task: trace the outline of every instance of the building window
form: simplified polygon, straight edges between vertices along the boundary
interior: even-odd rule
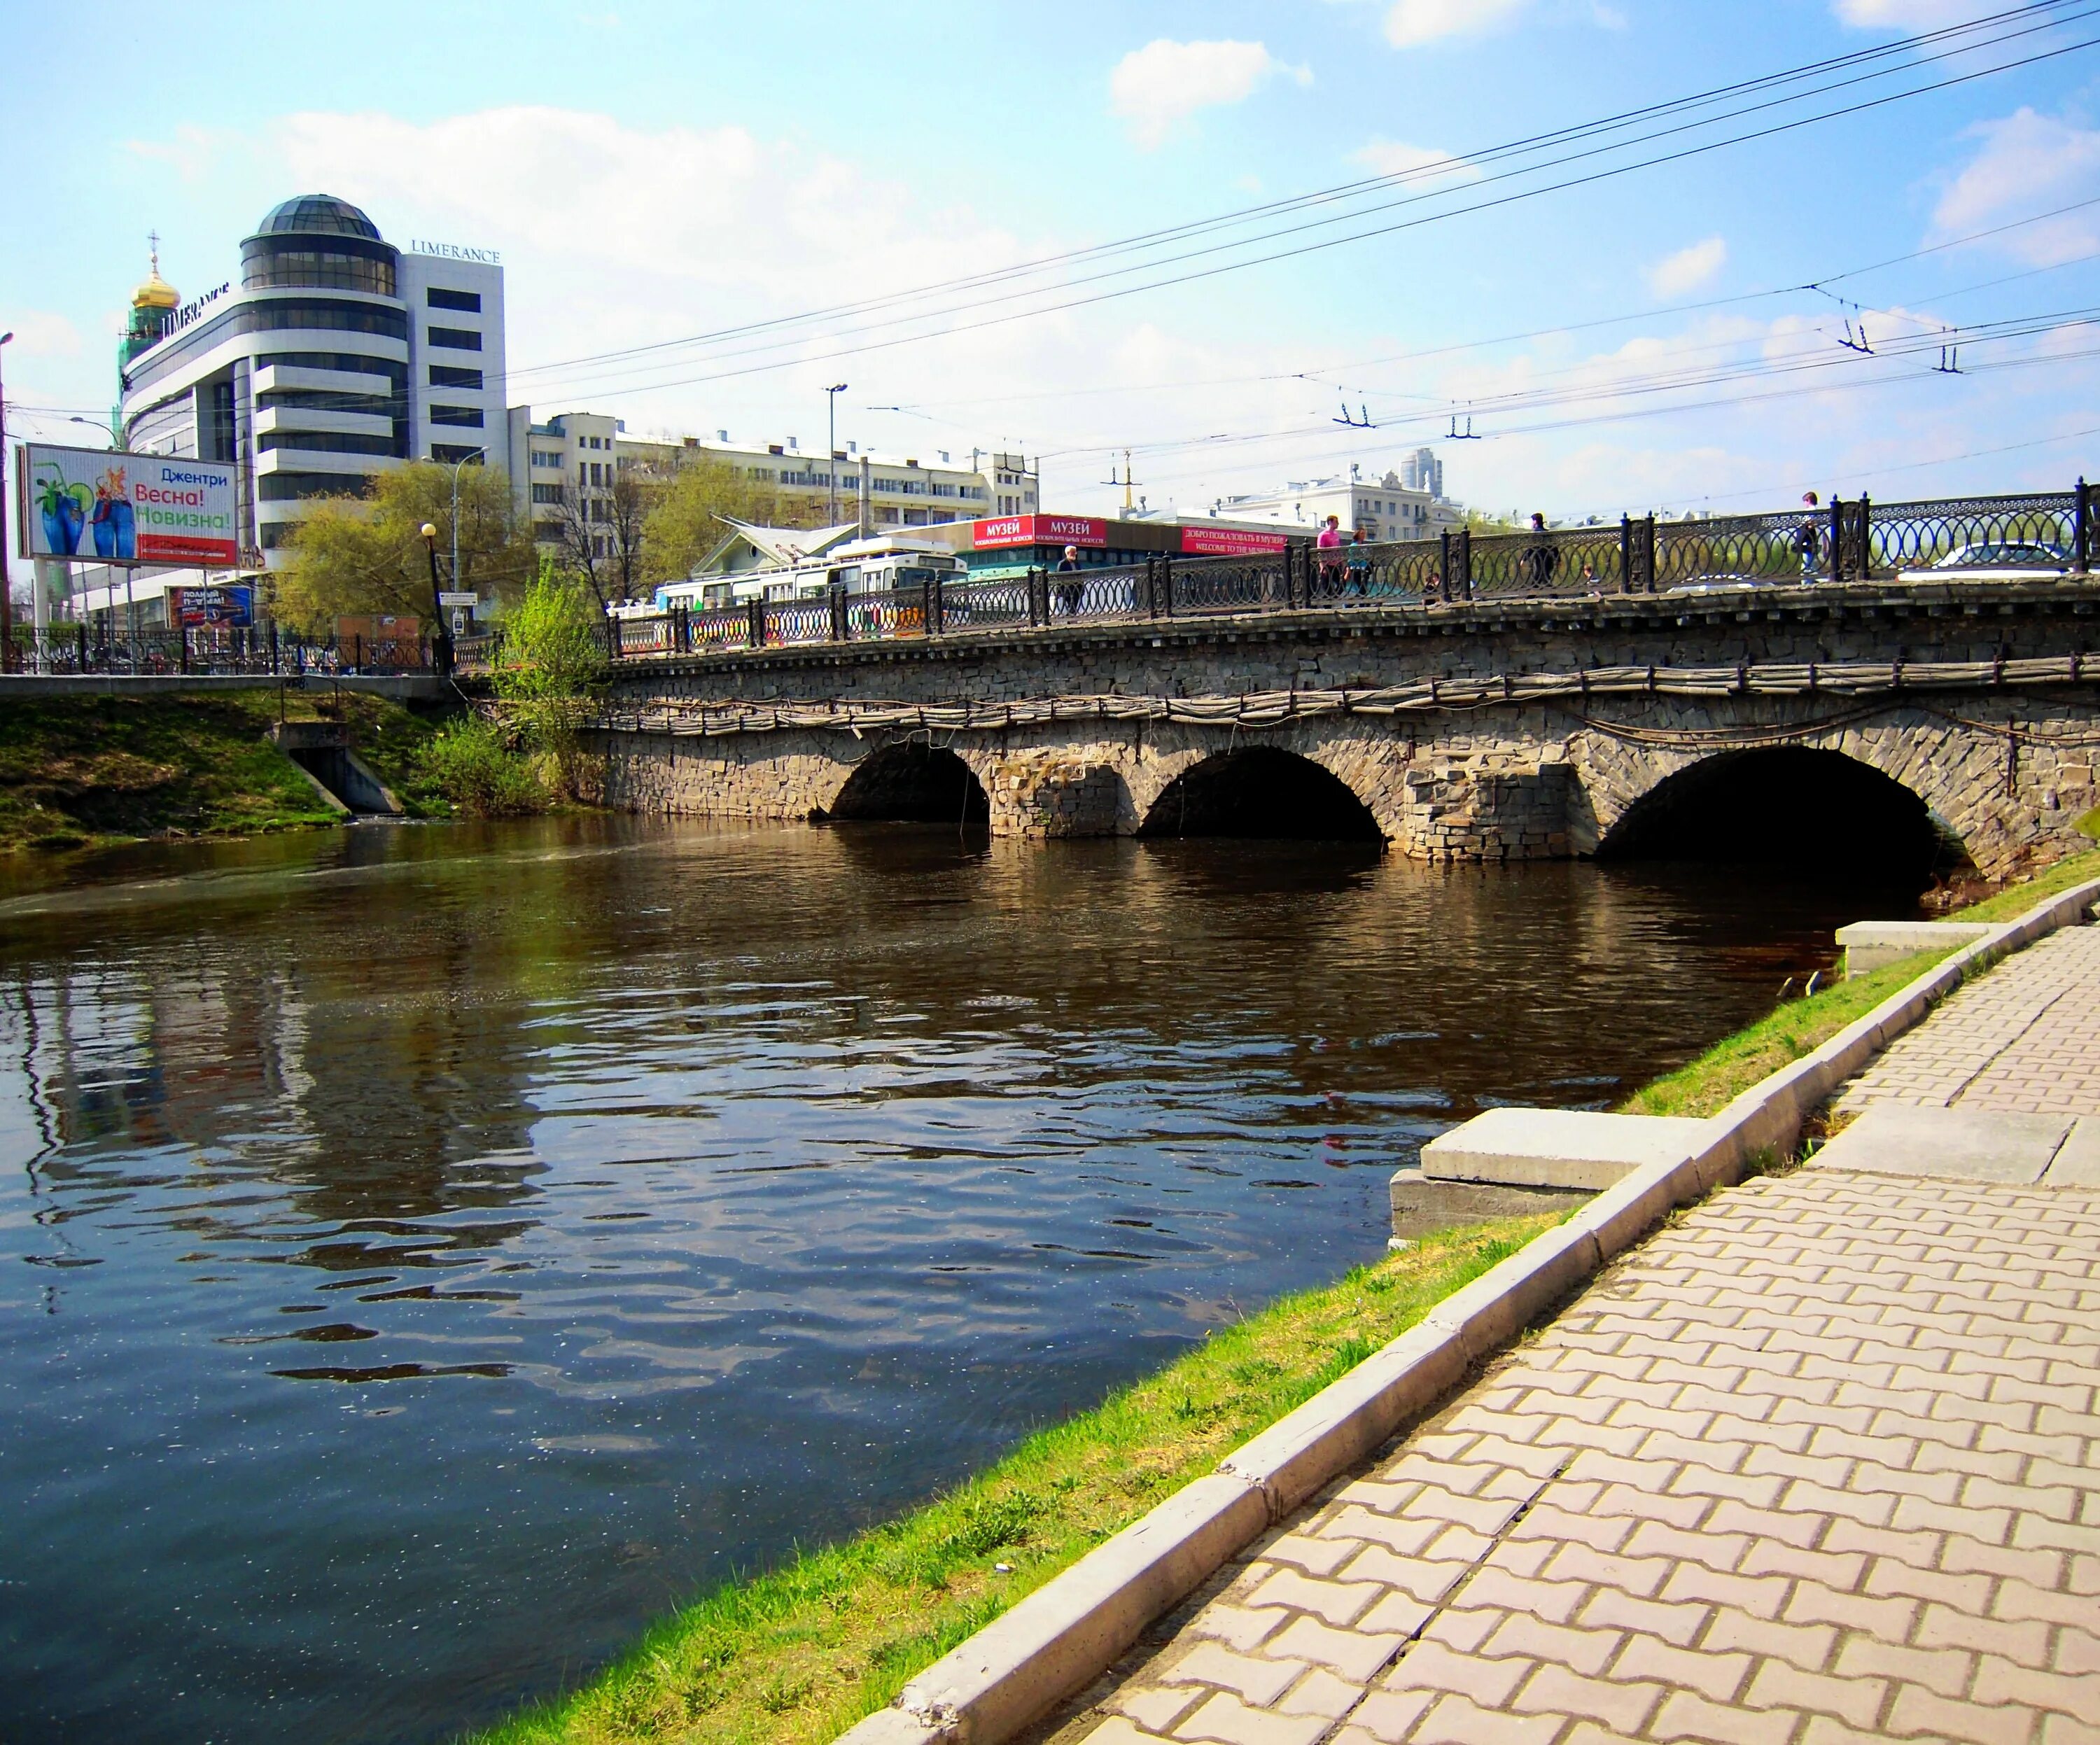
[[[483,349],[483,337],[478,331],[432,326],[427,329],[429,343],[432,347],[479,351]]]
[[[482,408],[434,403],[429,409],[430,421],[435,425],[480,428],[483,426],[484,416]]]
[[[479,314],[483,309],[480,293],[430,287],[426,289],[426,304],[429,307]]]
[[[263,433],[256,441],[258,451],[289,450],[375,456],[391,456],[395,452],[394,437],[329,432],[278,430]]]
[[[532,450],[530,453],[530,465],[535,468],[560,469],[564,465],[563,456],[558,452]]]
[[[531,487],[532,503],[542,505],[560,505],[564,500],[564,488],[560,483],[535,483]]]
[[[394,251],[384,245],[352,244],[353,248],[374,249],[372,253],[347,252],[342,248],[310,249],[283,246],[273,239],[257,238],[243,249],[243,289],[249,290],[282,288],[307,288],[348,290],[391,297],[397,293]]]
[[[895,506],[882,505],[876,508],[874,512],[876,521],[880,524],[896,525],[899,522],[900,511]]]
[[[481,448],[457,445],[433,443],[430,452],[431,460],[449,465],[464,463],[483,457]]]
[[[429,386],[479,390],[484,388],[483,372],[479,369],[433,364],[428,367]]]
[[[340,496],[363,496],[368,493],[370,481],[362,474],[305,474],[279,471],[262,474],[257,479],[257,496],[262,502],[296,501],[314,497]]]

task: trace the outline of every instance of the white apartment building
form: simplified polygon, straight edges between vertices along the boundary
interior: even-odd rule
[[[1427,492],[1432,498],[1441,498],[1445,496],[1443,462],[1433,449],[1425,447],[1415,450],[1405,459],[1401,469],[1401,479],[1407,489]]]
[[[519,484],[518,512],[532,521],[536,538],[546,544],[559,540],[565,502],[582,500],[589,518],[593,495],[611,487],[615,467],[638,468],[663,478],[696,458],[718,461],[758,487],[778,491],[792,503],[805,504],[814,524],[826,521],[835,497],[840,521],[858,521],[863,480],[867,485],[869,532],[964,522],[1000,513],[1035,513],[1040,501],[1039,475],[1022,455],[973,450],[965,456],[937,448],[920,455],[862,452],[857,442],[848,442],[827,458],[822,449],[805,452],[792,436],[774,442],[739,443],[724,429],[710,438],[629,436],[622,421],[604,414],[566,412],[535,422],[523,408],[513,408],[511,447],[526,456],[528,465],[513,474]]]
[[[156,275],[135,298],[131,329],[122,350],[121,420],[126,448],[239,463],[240,535],[250,564],[274,568],[307,499],[355,490],[381,472],[411,458],[511,467],[510,422],[506,415],[502,267],[487,252],[415,243],[405,252],[386,242],[365,213],[334,196],[308,195],[283,201],[241,245],[240,277],[182,306]]]
[[[1406,485],[1399,472],[1389,470],[1380,478],[1365,478],[1352,467],[1348,475],[1290,482],[1277,492],[1227,496],[1218,500],[1211,513],[1219,518],[1241,522],[1278,523],[1313,534],[1334,514],[1344,533],[1358,531],[1373,542],[1435,539],[1444,528],[1463,525],[1463,512],[1429,489]]]

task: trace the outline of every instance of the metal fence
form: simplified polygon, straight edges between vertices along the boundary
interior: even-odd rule
[[[1471,601],[1642,596],[1690,597],[1751,589],[1882,580],[1926,581],[1948,570],[2053,569],[2083,577],[2090,572],[2093,488],[2081,480],[2070,491],[1876,505],[1865,497],[1776,513],[1669,520],[1653,516],[1547,530],[1449,531],[1431,540],[1320,548],[1299,540],[1277,553],[1250,557],[1151,558],[1141,566],[973,580],[933,577],[892,593],[774,601],[618,619],[608,637],[615,659],[685,654],[775,646],[933,637],[968,632],[1293,611],[1412,608]]]
[[[158,629],[128,635],[75,622],[51,626],[41,633],[29,626],[14,627],[4,650],[4,669],[10,672],[61,675],[148,675],[345,676],[426,672],[434,670],[432,646],[412,639],[302,638],[269,626],[250,628]]]

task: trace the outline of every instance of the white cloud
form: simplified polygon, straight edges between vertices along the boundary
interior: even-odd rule
[[[1200,109],[1242,102],[1277,74],[1286,76],[1303,86],[1312,82],[1309,68],[1289,66],[1273,57],[1263,42],[1228,40],[1180,42],[1161,37],[1125,55],[1110,74],[1111,111],[1128,123],[1134,140],[1142,148],[1153,150],[1165,142],[1177,125]]]
[[[2024,107],[2010,116],[1972,128],[1970,134],[1983,141],[1975,156],[1945,189],[1934,212],[1934,231],[1940,238],[1965,234],[2100,194],[2100,131],[2085,130]],[[2033,265],[2054,265],[2100,248],[2100,206],[2008,232],[1993,241],[1996,246]]]
[[[1684,295],[1712,281],[1726,263],[1728,253],[1724,238],[1715,235],[1686,248],[1649,267],[1645,275],[1651,290],[1658,298],[1669,299]]]
[[[1381,176],[1408,177],[1410,187],[1424,188],[1477,180],[1482,173],[1472,162],[1436,148],[1375,138],[1352,154],[1352,160]]]
[[[1384,21],[1388,41],[1397,49],[1416,46],[1449,37],[1482,33],[1505,26],[1528,7],[1531,0],[1396,0]]]
[[[1835,0],[1833,11],[1842,23],[1859,29],[1890,29],[1904,32],[1928,30],[1965,21],[1992,9],[1971,0]]]

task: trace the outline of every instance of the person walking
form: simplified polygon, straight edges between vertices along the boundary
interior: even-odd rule
[[[1531,517],[1531,531],[1534,537],[1524,549],[1522,560],[1526,583],[1533,592],[1542,593],[1550,591],[1558,555],[1551,541],[1542,512],[1534,512]]]
[[[1338,593],[1342,563],[1338,554],[1343,544],[1337,513],[1327,516],[1315,543],[1320,552],[1319,568],[1322,592],[1330,597]]]
[[[1064,549],[1062,558],[1055,568],[1061,579],[1058,586],[1058,596],[1067,616],[1076,615],[1080,609],[1083,589],[1078,547],[1069,544]]]
[[[1363,529],[1358,528],[1353,532],[1346,557],[1347,593],[1360,597],[1368,597],[1370,589],[1371,559],[1367,537]]]
[[[1794,534],[1794,543],[1799,559],[1802,582],[1811,583],[1820,573],[1823,519],[1817,491],[1811,490],[1803,495],[1802,503],[1806,511]]]

